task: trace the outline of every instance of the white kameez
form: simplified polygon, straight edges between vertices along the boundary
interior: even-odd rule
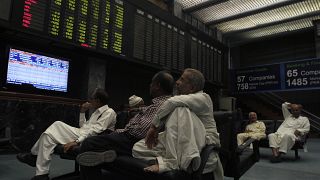
[[[300,116],[297,118],[293,117],[291,113],[290,113],[288,109],[288,103],[287,102],[282,104],[282,110],[284,118],[285,119],[278,129],[277,132],[269,134],[268,136],[269,140],[269,146],[273,148],[279,148],[279,151],[285,153],[292,148],[296,140],[300,138],[299,136],[295,136],[294,132],[297,130],[303,135],[310,131],[310,125],[309,121],[307,117]]]
[[[237,144],[240,145],[244,143],[248,138],[251,138],[259,140],[266,137],[265,131],[266,129],[265,124],[261,121],[256,121],[247,125],[244,132],[242,133],[237,134]]]
[[[81,142],[87,137],[98,134],[102,132],[107,129],[113,130],[116,122],[116,114],[113,109],[109,108],[108,105],[105,105],[96,110],[91,116],[87,122],[85,118],[85,113],[80,113],[79,122],[80,128],[76,128],[69,125],[65,123],[60,121],[56,121],[43,132],[38,140],[34,145],[31,150],[32,155],[37,155],[36,168],[36,175],[48,174],[51,160],[51,156],[57,144],[65,144],[77,140]]]
[[[184,95],[180,95],[172,97],[165,102],[158,111],[153,122],[153,124],[157,127],[165,123],[165,117],[173,111],[177,107],[187,107],[193,112],[197,115],[204,125],[206,130],[206,143],[207,145],[211,144],[217,147],[220,147],[220,143],[219,134],[217,131],[216,123],[214,119],[213,112],[213,104],[210,96],[202,91],[200,91],[193,94]],[[215,179],[218,180],[223,179],[223,169],[217,152],[210,153],[210,155],[207,163],[204,170],[204,173],[212,172],[213,170]]]
[[[161,107],[158,111],[152,123],[157,127],[162,126],[166,123],[167,117],[176,107],[187,107],[193,112],[194,112],[204,125],[206,134],[206,144],[212,144],[217,147],[220,147],[219,133],[217,131],[216,123],[213,116],[213,104],[210,96],[202,91],[193,94],[183,95],[179,95],[172,97],[165,101]],[[216,180],[223,179],[223,169],[217,152],[212,152],[204,169],[204,173],[213,172]]]
[[[152,149],[148,149],[145,143],[144,138],[135,144],[132,151],[132,155],[136,158],[147,160],[157,159],[159,166],[159,173],[163,172],[178,169],[187,171],[187,170],[191,162],[192,162],[191,168],[196,171],[199,167],[201,162],[200,154],[201,150],[205,145],[205,129],[203,124],[197,116],[187,108],[181,107],[177,107],[171,114],[167,120],[164,132],[159,133],[158,140],[158,144]]]

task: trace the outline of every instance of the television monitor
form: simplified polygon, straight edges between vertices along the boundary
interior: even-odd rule
[[[69,61],[64,59],[48,56],[37,53],[33,53],[11,47],[9,50],[8,61],[8,66],[7,70],[6,83],[13,85],[23,85],[26,87],[32,87],[37,89],[54,91],[61,92],[68,92],[68,79],[69,65]]]

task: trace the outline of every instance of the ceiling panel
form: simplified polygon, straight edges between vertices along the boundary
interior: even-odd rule
[[[275,25],[257,29],[236,34],[232,35],[234,36],[236,36],[232,38],[240,40],[241,39],[248,39],[264,37],[272,35],[281,34],[285,32],[289,32],[299,30],[303,30],[311,28],[313,28],[313,24],[312,21],[316,20],[320,20],[320,14],[319,16],[311,17],[310,18],[300,19],[295,21],[291,21],[286,23],[280,24]]]
[[[253,0],[232,0],[213,6],[197,11],[191,14],[193,15],[201,20],[205,23],[236,15],[240,13],[242,13],[250,11],[255,10],[278,3],[286,1],[291,1],[289,0],[259,0],[261,1]]]
[[[299,16],[310,13],[316,11],[320,11],[320,5],[319,0],[308,0],[310,1],[306,1],[271,10],[264,12],[241,18],[215,25],[218,29],[224,33],[232,31],[235,31],[250,28],[268,23],[285,20],[286,19]]]
[[[190,14],[213,29],[219,30],[222,34],[223,38],[227,38],[229,41],[242,39],[243,41],[252,39],[256,39],[260,37],[274,36],[282,33],[303,30],[314,27],[312,21],[319,19],[320,13],[320,0],[175,0],[182,5],[185,12]]]
[[[208,1],[213,1],[211,0],[176,0],[176,2],[182,5],[183,9],[186,9],[197,5]]]

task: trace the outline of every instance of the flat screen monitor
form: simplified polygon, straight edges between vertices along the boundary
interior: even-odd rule
[[[69,65],[69,61],[64,59],[48,56],[36,53],[33,53],[13,48],[9,48],[8,65],[6,80],[7,85],[8,84],[31,86],[38,89],[54,91],[63,92],[68,92],[68,79]]]

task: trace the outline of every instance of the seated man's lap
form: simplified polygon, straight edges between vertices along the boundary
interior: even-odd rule
[[[131,157],[131,150],[134,144],[137,140],[131,139],[127,137],[129,136],[125,133],[112,133],[110,134],[109,134],[94,136],[88,138],[83,141],[81,145],[81,152],[92,151],[100,152],[103,151],[110,150],[114,150],[116,151],[118,155],[130,155]]]

